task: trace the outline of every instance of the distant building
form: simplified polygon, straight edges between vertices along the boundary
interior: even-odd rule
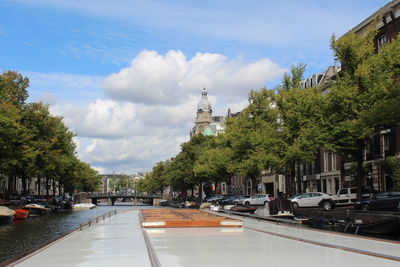
[[[137,184],[139,180],[144,178],[145,177],[145,173],[141,172],[139,172],[136,174],[129,175],[125,174],[102,174],[100,175],[102,179],[101,192],[104,193],[113,192],[112,184],[111,183],[112,179],[127,179],[129,184],[131,185],[131,188],[127,188],[128,191],[133,191],[136,187]]]
[[[207,97],[207,91],[205,87],[202,92],[202,97],[197,106],[197,116],[195,121],[195,125],[190,133],[190,137],[201,133],[206,136],[217,135],[225,131],[225,127],[224,125],[226,117],[224,116],[212,116],[212,107],[210,102]]]

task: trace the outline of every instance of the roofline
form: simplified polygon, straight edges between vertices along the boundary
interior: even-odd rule
[[[383,15],[384,14],[398,4],[400,4],[400,0],[392,0],[392,1],[388,3],[384,6],[375,12],[371,15],[356,26],[354,27],[345,34],[342,36],[344,36],[351,32],[356,32],[363,28],[373,21],[376,18]]]

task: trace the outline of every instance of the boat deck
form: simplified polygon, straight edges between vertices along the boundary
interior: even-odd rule
[[[238,227],[242,226],[242,221],[238,219],[233,219],[225,217],[220,215],[209,213],[205,211],[192,209],[144,209],[140,211],[141,225],[146,228],[162,228],[185,227]]]
[[[269,265],[290,266],[360,266],[364,267],[371,266],[400,266],[400,242],[392,241],[383,241],[327,232],[318,231],[302,228],[297,226],[293,227],[245,218],[240,218],[243,222],[243,227],[229,227],[151,228],[142,228],[138,211],[122,212],[100,223],[82,231],[78,231],[18,262],[17,266],[142,266],[188,266],[193,267],[202,266],[222,266],[233,267]]]

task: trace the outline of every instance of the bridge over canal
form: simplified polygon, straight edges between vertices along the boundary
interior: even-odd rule
[[[116,200],[119,199],[126,199],[147,200],[151,201],[151,203],[155,204],[155,201],[158,201],[162,199],[162,195],[161,194],[141,193],[101,193],[97,192],[97,193],[88,194],[86,198],[90,198],[92,203],[96,205],[97,205],[99,199],[107,199],[108,203],[109,203],[114,206]]]

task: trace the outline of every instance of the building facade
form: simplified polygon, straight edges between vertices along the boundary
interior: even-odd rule
[[[225,131],[225,122],[226,116],[212,116],[212,109],[211,102],[208,100],[206,87],[202,92],[202,96],[197,106],[197,115],[195,121],[195,125],[190,133],[190,137],[201,133],[206,136],[217,135]]]

